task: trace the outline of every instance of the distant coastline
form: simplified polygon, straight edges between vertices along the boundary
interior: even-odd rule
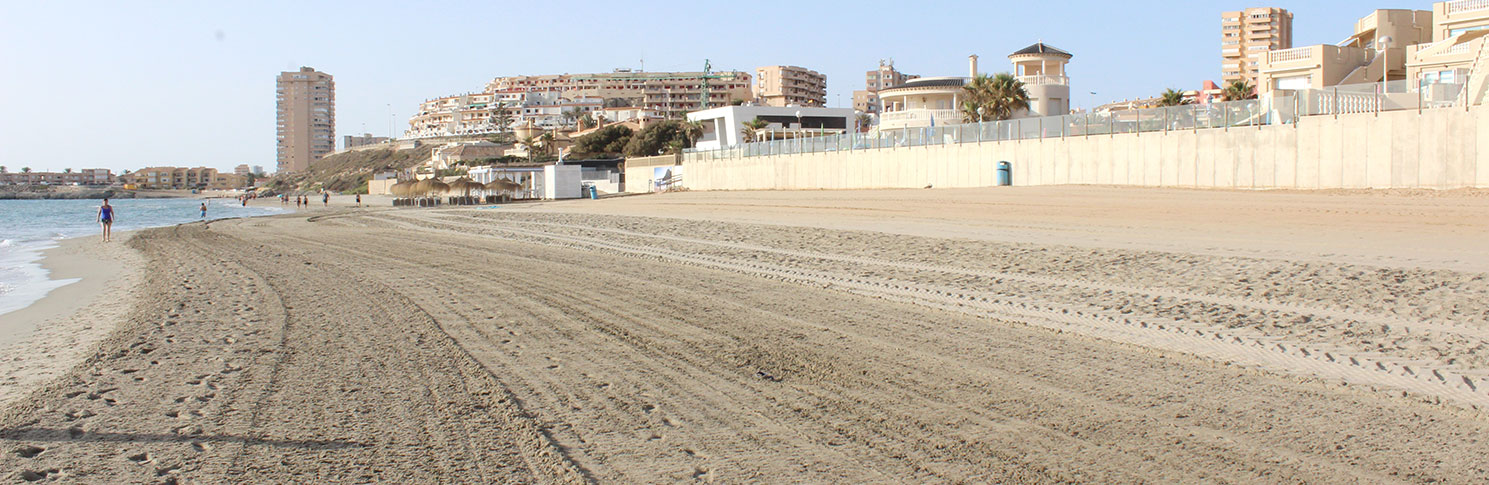
[[[178,191],[146,191],[105,188],[100,188],[61,186],[54,187],[42,186],[0,186],[0,200],[40,200],[63,199],[92,199],[115,198],[121,199],[140,198],[168,198],[191,197],[191,194]]]

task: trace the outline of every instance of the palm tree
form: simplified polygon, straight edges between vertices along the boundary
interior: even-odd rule
[[[22,173],[26,173],[28,174],[32,172],[32,169],[29,167],[23,167],[22,169]]]
[[[580,118],[578,109],[570,109],[568,110],[563,110],[561,114],[566,126],[574,126]]]
[[[1191,104],[1192,100],[1186,98],[1184,93],[1173,88],[1169,88],[1160,95],[1159,106],[1177,106]]]
[[[1255,87],[1250,84],[1246,80],[1242,79],[1234,81],[1225,87],[1223,91],[1223,97],[1228,101],[1235,101],[1255,98]]]
[[[750,142],[755,142],[760,141],[761,131],[768,127],[770,123],[769,122],[758,117],[756,117],[750,121],[742,122],[744,129],[744,137]]]
[[[586,112],[578,119],[580,129],[588,129],[596,126],[596,121],[590,112]]]
[[[861,132],[866,132],[870,130],[873,119],[873,117],[864,113],[859,113],[856,118],[858,126],[858,130]]]
[[[979,75],[963,87],[963,91],[966,101],[960,107],[964,117],[970,120],[1004,120],[1012,118],[1018,111],[1029,109],[1029,97],[1023,83],[1009,73],[1000,73],[994,76]]]
[[[7,173],[7,170],[5,166],[1,165],[0,166],[0,173]]]
[[[73,172],[73,169],[71,168],[64,168],[63,173],[65,174],[69,174]]]
[[[528,161],[532,162],[538,148],[541,144],[538,138],[530,136],[517,141],[519,142],[516,143],[524,148],[528,155]]]
[[[679,129],[685,140],[684,148],[692,147],[696,142],[699,139],[703,136],[705,129],[701,121],[683,121],[679,127]]]
[[[993,78],[984,74],[979,74],[963,86],[962,91],[963,103],[958,107],[962,112],[965,122],[981,122],[987,113]],[[980,107],[984,113],[978,113]]]

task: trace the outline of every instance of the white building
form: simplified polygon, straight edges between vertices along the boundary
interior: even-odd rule
[[[971,79],[979,75],[977,55],[969,57],[969,77],[930,77],[906,80],[903,84],[879,90],[878,95],[883,109],[879,125],[880,129],[953,125],[968,121],[961,109],[963,88]],[[1071,98],[1066,66],[1073,55],[1043,43],[1036,43],[1008,55],[1013,67],[1012,75],[1022,83],[1029,98],[1029,109],[1012,114],[1014,118],[1064,115],[1069,114]]]
[[[856,114],[852,108],[745,106],[731,106],[690,112],[686,119],[703,123],[703,134],[693,147],[702,150],[717,149],[757,141],[746,139],[744,123],[758,118],[770,123],[768,127],[757,131],[758,140],[794,138],[804,136],[818,136],[826,134],[838,134],[855,131]]]

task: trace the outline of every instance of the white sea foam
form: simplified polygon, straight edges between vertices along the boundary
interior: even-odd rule
[[[43,250],[57,245],[57,241],[73,237],[96,236],[102,230],[96,221],[99,200],[46,200],[38,201],[0,200],[0,286],[0,315],[22,308],[35,302],[52,290],[76,280],[51,280],[46,270],[39,265]],[[110,202],[116,209],[114,232],[199,221],[199,200],[186,199],[123,199]],[[236,204],[209,202],[213,206],[212,217],[250,217],[282,212],[280,208],[240,207]]]
[[[0,315],[24,308],[43,297],[52,290],[77,281],[77,279],[52,280],[48,278],[49,272],[40,266],[42,251],[57,246],[51,241],[34,241],[17,243],[13,242],[0,249]]]

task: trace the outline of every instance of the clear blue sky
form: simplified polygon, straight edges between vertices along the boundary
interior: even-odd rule
[[[760,65],[793,64],[827,74],[830,105],[851,104],[851,91],[863,88],[863,73],[890,57],[903,72],[928,76],[965,75],[967,54],[979,54],[984,72],[1006,70],[1006,54],[1040,40],[1076,54],[1069,68],[1077,105],[1108,101],[1153,95],[1169,87],[1191,89],[1219,76],[1219,12],[1268,3],[1186,1],[884,2],[789,1],[693,2],[608,1],[604,2],[121,2],[5,1],[0,7],[0,164],[13,171],[27,165],[38,171],[98,167],[120,170],[155,165],[203,165],[227,170],[242,162],[274,169],[274,76],[305,64],[336,76],[338,134],[388,133],[390,104],[397,132],[422,99],[476,90],[497,75],[598,72],[645,63],[646,70],[698,70],[708,58],[716,69],[749,71]],[[1431,9],[1429,1],[1270,1],[1295,13],[1295,45],[1335,43],[1349,36],[1354,20],[1378,8]]]

